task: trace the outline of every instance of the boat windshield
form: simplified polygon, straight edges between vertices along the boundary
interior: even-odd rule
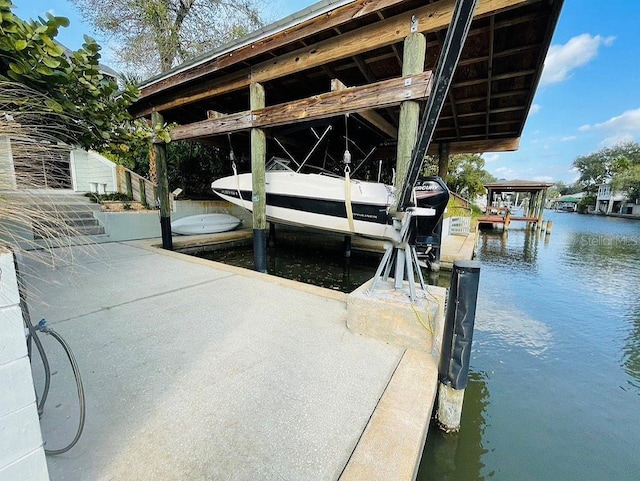
[[[266,171],[295,171],[290,167],[291,161],[286,159],[285,159],[273,156],[269,161],[265,167]]]

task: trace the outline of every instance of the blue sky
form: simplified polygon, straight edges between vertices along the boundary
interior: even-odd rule
[[[522,136],[519,151],[511,153],[485,153],[486,169],[498,178],[573,182],[578,176],[572,169],[572,163],[575,158],[624,141],[640,142],[640,2],[636,0],[611,0],[607,2],[591,0],[565,0],[563,9],[545,66],[545,72]],[[23,19],[36,17],[48,12],[70,18],[71,26],[61,30],[58,39],[71,49],[81,47],[83,34],[91,35],[103,46],[109,40],[98,36],[91,26],[83,23],[74,6],[66,0],[13,0],[16,14]],[[284,17],[315,2],[305,0],[279,0],[271,3],[270,11]],[[106,47],[103,56],[104,63],[114,65]],[[275,20],[276,15],[268,13]]]

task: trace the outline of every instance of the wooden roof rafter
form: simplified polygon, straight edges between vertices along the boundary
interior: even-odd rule
[[[402,42],[410,32],[412,15],[418,19],[418,30],[426,34],[427,46],[426,68],[434,68],[444,31],[448,25],[455,0],[431,0],[428,4],[415,0],[323,0],[302,12],[304,19],[296,13],[277,31],[273,29],[213,52],[209,56],[152,81],[143,86],[141,99],[130,109],[135,116],[144,116],[155,110],[161,112],[168,122],[177,122],[185,132],[205,118],[208,109],[242,117],[247,111],[249,86],[252,82],[263,84],[269,108],[281,105],[303,105],[326,92],[330,80],[338,79],[345,84],[361,87],[401,76]],[[502,150],[517,146],[535,92],[562,0],[478,0],[478,5],[467,41],[435,132],[434,143],[447,142],[455,153],[454,143],[479,152],[483,148]],[[382,142],[396,137],[399,108],[396,104],[385,106],[372,102],[366,111],[372,118],[348,133],[361,136],[364,142],[373,141],[379,135]],[[283,135],[285,130],[276,126],[267,135]],[[377,134],[374,138],[365,132],[373,127]],[[304,142],[309,139],[296,135],[295,140]],[[341,126],[331,119],[340,134]]]
[[[455,0],[442,0],[402,14],[352,30],[339,36],[284,54],[273,60],[260,63],[247,70],[243,70],[217,79],[214,87],[205,82],[193,95],[183,96],[179,99],[161,103],[153,108],[142,109],[135,112],[139,116],[147,116],[154,110],[162,111],[179,105],[183,105],[226,92],[248,87],[251,82],[263,82],[289,75],[295,72],[315,67],[399,42],[409,34],[413,17],[417,18],[418,30],[423,33],[434,32],[447,27],[452,14]],[[528,0],[479,0],[475,13],[476,17],[484,16],[531,2]],[[151,94],[151,86],[147,87],[142,86],[142,92],[145,97]],[[382,0],[378,3],[387,4]],[[176,83],[170,85],[175,88]]]

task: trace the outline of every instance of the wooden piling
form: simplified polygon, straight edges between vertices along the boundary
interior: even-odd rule
[[[550,235],[552,231],[552,228],[553,224],[551,220],[548,220],[546,224],[546,235]]]
[[[544,211],[547,195],[547,191],[542,189],[541,194],[540,205],[538,215],[539,223],[542,229],[542,225],[544,213]]]
[[[438,375],[439,384],[438,393],[438,408],[436,414],[436,419],[440,428],[446,432],[459,431],[465,389],[467,385],[476,310],[480,270],[480,263],[476,261],[454,261],[453,270],[449,292]]]
[[[450,149],[450,144],[445,142],[446,143],[440,143],[438,147],[438,155],[439,153],[438,162],[438,176],[443,179],[446,183],[447,179],[449,163]]]
[[[260,272],[267,272],[266,259],[266,231],[267,227],[266,216],[266,193],[265,174],[266,152],[266,136],[263,129],[251,128],[251,160],[252,182],[253,226],[254,268]],[[258,83],[250,83],[250,110],[255,110],[260,109],[265,107],[265,96],[264,87]]]
[[[417,140],[420,118],[420,106],[418,102],[409,100],[401,103],[399,120],[397,146],[396,175],[395,182],[396,192],[402,192],[403,186],[411,159],[412,151]],[[404,44],[402,74],[404,77],[424,72],[426,52],[426,38],[422,33],[414,32],[405,38]]]
[[[158,190],[158,195],[160,202],[160,218],[162,241],[163,248],[169,250],[173,250],[171,228],[169,192],[167,169],[167,156],[166,143],[155,138],[153,140],[152,150],[155,156]],[[158,112],[154,111],[152,114],[152,124],[154,129],[158,126],[162,126],[164,122],[162,115]]]

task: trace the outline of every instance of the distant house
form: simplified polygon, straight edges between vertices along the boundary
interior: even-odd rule
[[[595,213],[607,215],[627,215],[640,216],[640,199],[632,200],[627,197],[625,193],[613,190],[611,184],[599,184],[596,200]]]
[[[557,198],[551,199],[549,203],[549,208],[556,210],[570,212],[577,212],[580,201],[584,198],[585,194],[584,192],[580,192],[580,193],[564,195]]]
[[[18,137],[0,136],[0,170],[2,174],[2,188],[12,190],[19,189],[43,189],[68,190],[78,192],[102,191],[101,193],[117,191],[117,166],[107,159],[93,151],[89,152],[61,144],[48,148],[40,146],[30,140]]]

